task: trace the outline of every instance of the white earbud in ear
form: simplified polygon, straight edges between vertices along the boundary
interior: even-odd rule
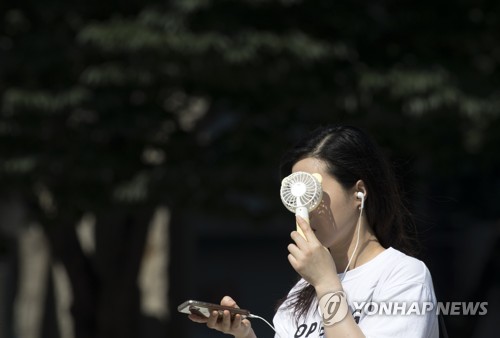
[[[364,202],[365,198],[364,197],[364,193],[362,192],[357,192],[356,195],[357,198],[360,199],[361,199],[361,209],[365,208],[364,207]]]

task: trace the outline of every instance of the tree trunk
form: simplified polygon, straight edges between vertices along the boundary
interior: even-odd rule
[[[16,336],[24,338],[42,338],[43,321],[45,312],[45,305],[47,290],[47,284],[49,275],[50,257],[48,243],[43,230],[38,224],[32,224],[20,234],[19,243],[19,284],[14,307],[14,325]]]

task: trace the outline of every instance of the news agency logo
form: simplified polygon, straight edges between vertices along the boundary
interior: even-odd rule
[[[457,316],[473,316],[477,315],[482,316],[487,314],[488,310],[487,311],[488,302],[439,302],[435,305],[431,302],[352,302],[354,315],[362,313],[369,316],[378,315],[400,315],[404,316],[419,315],[424,315],[431,311],[435,311],[436,315]]]
[[[356,323],[358,324],[362,313],[367,316],[380,315],[393,315],[397,316],[404,315],[410,316],[421,315],[425,315],[434,310],[436,315],[461,316],[472,316],[477,315],[482,316],[487,314],[488,302],[439,302],[435,305],[431,302],[365,302],[352,302],[352,306],[349,306]],[[324,337],[324,322],[320,321],[309,321],[298,325],[294,337],[297,338],[305,338],[314,336],[317,333],[319,337]],[[332,295],[326,295],[325,300],[328,305],[328,309],[334,309],[331,311],[327,311],[327,315],[323,314],[323,320],[327,319],[336,318],[336,323],[345,317],[345,312],[336,310],[339,308],[334,304],[340,300],[333,299]],[[329,306],[333,300],[333,305]]]

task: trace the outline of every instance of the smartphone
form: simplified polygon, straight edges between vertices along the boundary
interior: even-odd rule
[[[187,300],[178,306],[178,311],[182,313],[191,314],[195,314],[204,317],[209,318],[211,311],[218,311],[221,318],[224,310],[228,310],[233,318],[236,314],[240,314],[243,318],[247,317],[251,314],[248,310],[226,306],[219,305],[211,303],[204,302],[193,300]]]

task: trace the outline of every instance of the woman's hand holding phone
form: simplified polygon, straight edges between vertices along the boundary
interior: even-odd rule
[[[228,310],[214,310],[210,311],[210,315],[207,319],[202,313],[198,314],[192,313],[187,317],[194,322],[201,323],[205,323],[210,328],[222,332],[226,334],[230,334],[237,338],[256,338],[255,334],[251,326],[251,322],[239,313],[233,314]],[[230,296],[225,296],[220,303],[222,306],[226,306],[234,308],[239,308],[235,301]]]

